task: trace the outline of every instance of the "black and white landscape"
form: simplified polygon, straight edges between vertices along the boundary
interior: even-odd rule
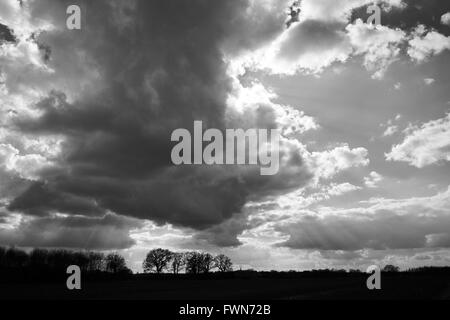
[[[139,290],[127,298],[265,298],[370,298],[365,272],[369,266],[387,267],[387,297],[450,298],[450,227],[450,2],[446,0],[251,0],[0,0],[0,248],[0,279],[10,289],[2,291],[0,297],[40,296],[39,290],[33,291],[33,281],[51,281],[47,295],[60,298],[66,290],[66,266],[81,264],[82,274],[93,273],[107,289],[93,286],[88,298],[98,298],[97,292],[114,292],[114,274],[137,288],[152,280],[156,291]],[[261,164],[211,162],[202,152],[197,164],[194,153],[205,150],[209,140],[195,135],[194,122],[201,121],[202,129],[279,131],[279,163],[274,174],[262,175]],[[192,132],[192,163],[174,163],[172,153],[177,143],[171,134],[179,128]],[[142,265],[149,251],[159,248],[171,251],[163,268]],[[175,259],[182,261],[175,273],[186,281],[182,286],[167,275],[145,275],[141,273],[171,273]],[[228,293],[229,279],[248,278],[254,289],[235,287]],[[13,274],[22,283],[29,283],[29,289],[15,295],[9,274]],[[196,277],[205,277],[204,287],[192,295],[184,284],[198,281]],[[221,271],[219,255],[233,262]],[[173,295],[158,291],[158,286],[170,286]],[[225,289],[215,296],[211,287]],[[394,275],[397,271],[405,271],[405,278]],[[424,290],[415,292],[413,282]],[[314,274],[298,271],[323,270]]]

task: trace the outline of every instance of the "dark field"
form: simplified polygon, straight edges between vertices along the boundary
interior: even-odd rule
[[[0,283],[0,299],[126,299],[139,300],[143,299],[158,300],[212,300],[231,299],[236,300],[243,299],[324,300],[361,299],[368,300],[391,299],[450,299],[450,276],[446,274],[426,274],[406,273],[382,274],[381,281],[381,290],[367,290],[366,285],[367,274],[317,274],[287,273],[239,275],[233,273],[228,275],[221,275],[213,274],[205,276],[167,275],[131,275],[119,278],[90,279],[90,277],[82,278],[82,290],[69,291],[66,287],[65,278],[45,283],[38,281],[32,283],[23,281]]]

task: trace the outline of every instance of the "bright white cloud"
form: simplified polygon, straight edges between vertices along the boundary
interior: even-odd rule
[[[46,167],[51,165],[51,162],[46,159],[46,158],[39,154],[29,154],[21,155],[18,150],[10,145],[4,144],[0,144],[0,167],[3,166],[7,171],[11,171],[16,173],[22,178],[32,180],[36,180],[40,177],[38,175],[39,171]]]
[[[276,207],[302,210],[321,202],[322,201],[330,199],[333,197],[341,196],[362,189],[362,188],[347,182],[337,184],[333,182],[332,183],[302,188],[288,194],[279,196],[272,204],[276,204]]]
[[[292,24],[290,28],[283,30],[271,41],[256,50],[231,59],[231,66],[235,73],[243,73],[245,69],[251,69],[264,70],[274,74],[292,75],[298,72],[316,74],[320,73],[326,68],[337,62],[343,63],[353,56],[363,56],[365,67],[372,73],[374,78],[381,78],[389,65],[397,59],[400,52],[400,45],[405,41],[405,33],[399,29],[392,29],[382,26],[373,27],[359,20],[354,24],[348,24],[352,10],[373,2],[365,0],[343,0],[331,2],[322,1],[302,1],[299,22]],[[388,10],[394,6],[403,7],[403,3],[399,1],[383,1],[383,9]]]
[[[434,83],[435,81],[435,79],[431,78],[425,78],[424,81],[425,84],[429,86],[430,85]]]
[[[450,12],[449,12],[445,13],[445,14],[441,16],[441,23],[445,25],[450,25]]]
[[[346,183],[336,184],[332,183],[326,191],[331,196],[337,196],[341,195],[354,191],[361,189],[360,187],[353,185],[347,182]]]
[[[314,152],[310,155],[314,162],[316,177],[319,178],[329,179],[341,171],[352,167],[365,166],[369,165],[368,153],[367,149],[361,147],[352,149],[347,144],[333,149],[321,152]]]
[[[380,182],[383,180],[383,176],[378,173],[374,171],[370,172],[369,176],[364,178],[364,182],[367,187],[370,188],[376,188],[379,182]]]
[[[263,70],[276,74],[292,75],[300,71],[304,73],[319,73],[325,68],[338,61],[343,62],[347,60],[352,49],[346,38],[345,33],[340,30],[339,26],[333,25],[326,22],[314,20],[306,20],[292,25],[289,29],[285,29],[273,42],[255,51],[240,57],[231,62],[234,68],[242,73],[245,68]]]
[[[2,0],[0,3],[0,23],[7,25],[10,28],[14,30],[14,35],[20,39],[23,40],[31,35],[31,33],[38,31],[51,30],[55,27],[46,19],[33,19],[31,13],[29,9],[29,3],[25,1],[21,1],[13,0]]]
[[[424,25],[420,25],[413,31],[412,37],[409,41],[409,47],[407,52],[411,59],[417,62],[421,62],[425,61],[432,56],[439,54],[445,50],[450,50],[450,37],[447,37],[434,30],[428,31],[427,30]]]
[[[301,134],[307,131],[319,129],[319,125],[313,117],[305,115],[305,113],[290,106],[278,104],[272,101],[278,96],[266,88],[260,83],[255,82],[245,88],[236,78],[233,83],[233,89],[228,96],[227,102],[229,115],[228,119],[233,120],[242,119],[238,122],[245,122],[243,127],[276,127],[281,129],[284,136],[289,136],[293,134]]]
[[[400,144],[393,146],[393,147],[390,153],[386,154],[386,159],[390,161],[399,161],[406,162],[416,167],[421,168],[435,163],[439,161],[450,161],[450,114],[447,114],[447,116],[441,119],[430,121],[419,127],[412,127],[408,129],[404,141]]]
[[[336,0],[332,1],[326,0],[303,0],[301,6],[302,12],[300,18],[303,19],[313,19],[327,21],[336,21],[344,23],[349,21],[352,11],[357,8],[374,3],[374,0]],[[385,11],[389,11],[393,7],[403,8],[406,5],[400,0],[387,0],[385,1],[381,1],[380,5]]]
[[[398,131],[398,127],[394,125],[390,126],[388,126],[383,134],[384,137],[388,136],[392,136],[394,134]]]
[[[364,61],[363,63],[367,70],[373,72],[373,78],[381,78],[391,63],[397,60],[400,53],[400,46],[405,36],[405,32],[399,29],[393,29],[383,26],[374,26],[363,23],[359,18],[354,24],[351,24],[346,27],[350,41],[354,49],[354,55],[364,55]]]
[[[383,134],[383,137],[388,137],[393,135],[399,131],[399,127],[398,124],[396,124],[402,117],[402,115],[401,114],[397,114],[394,118],[388,120],[387,123],[382,123],[381,122],[380,127],[385,128],[385,130]]]

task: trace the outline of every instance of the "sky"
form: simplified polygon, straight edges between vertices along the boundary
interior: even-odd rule
[[[28,248],[37,247],[114,251],[122,253],[131,269],[138,271],[147,252],[157,246],[176,251],[201,250],[230,256],[236,268],[263,270],[299,270],[329,268],[365,268],[370,265],[396,264],[404,269],[424,265],[450,265],[450,3],[445,0],[389,0],[376,2],[381,11],[380,25],[368,24],[370,0],[265,0],[189,1],[155,0],[109,1],[1,0],[0,13],[0,245]],[[194,121],[202,121],[205,128],[280,129],[280,172],[264,177],[254,165],[174,165],[171,161],[171,133],[178,128],[192,129]],[[74,4],[81,8],[81,30],[67,29],[67,6]]]

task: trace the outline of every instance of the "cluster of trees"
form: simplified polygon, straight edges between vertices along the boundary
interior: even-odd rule
[[[179,273],[184,269],[186,273],[194,274],[207,273],[216,268],[220,272],[228,272],[233,270],[232,263],[230,258],[222,254],[215,256],[215,257],[208,253],[200,252],[173,252],[166,249],[159,248],[149,251],[143,263],[143,269],[145,273],[161,273],[165,271],[169,271],[175,274]]]
[[[73,251],[58,249],[54,250],[38,249],[34,249],[28,253],[22,250],[14,248],[7,248],[0,247],[0,269],[30,269],[36,271],[47,270],[64,272],[69,265],[78,265],[82,271],[93,272],[100,271],[114,273],[130,273],[131,271],[126,265],[125,259],[120,255],[116,253],[105,254],[97,252],[89,252]]]
[[[400,268],[399,267],[394,265],[388,264],[389,265],[385,265],[381,271],[386,272],[399,272],[400,270]]]
[[[13,247],[7,249],[0,246],[0,270],[17,270],[24,269],[31,270],[35,272],[47,271],[52,272],[64,273],[69,265],[76,265],[80,267],[81,271],[88,272],[131,273],[131,270],[127,266],[124,257],[116,253],[110,253],[106,255],[100,252],[74,251],[59,249],[52,250],[42,249],[33,249],[30,253]],[[221,254],[213,257],[210,253],[202,252],[173,252],[166,249],[159,248],[149,251],[143,263],[143,269],[145,273],[162,273],[167,271],[172,273],[177,274],[184,270],[185,273],[192,274],[208,273],[214,269],[220,272],[228,272],[233,271],[233,265],[231,259],[225,255]],[[399,272],[399,267],[392,265],[387,265],[381,270],[384,272]],[[318,273],[329,272],[339,272],[346,273],[346,270],[316,270],[312,271]],[[348,273],[360,273],[362,270],[349,270]],[[250,272],[253,270],[246,270]]]

